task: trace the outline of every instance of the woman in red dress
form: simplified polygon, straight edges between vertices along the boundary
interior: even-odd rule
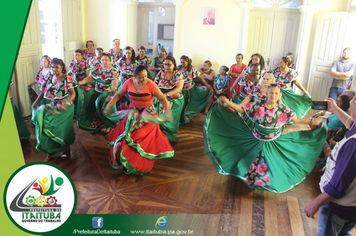
[[[243,61],[243,54],[239,53],[238,53],[235,58],[236,60],[236,64],[234,64],[231,66],[228,74],[231,76],[231,80],[227,93],[227,97],[230,99],[232,95],[231,94],[233,90],[237,95],[239,92],[240,86],[238,85],[234,87],[236,88],[232,88],[232,86],[237,78],[242,72],[245,67],[246,69],[246,65],[242,63]]]
[[[129,78],[123,85],[121,89],[117,92],[105,108],[105,112],[108,118],[114,121],[119,122],[116,128],[110,133],[108,141],[109,146],[111,146],[110,159],[111,166],[116,169],[120,167],[117,159],[119,159],[126,174],[131,174],[143,175],[148,173],[153,167],[155,159],[168,158],[173,157],[174,151],[165,135],[160,129],[158,124],[167,121],[172,118],[169,104],[166,98],[155,83],[147,78],[147,67],[140,65],[134,69],[134,77]],[[121,110],[114,113],[110,114],[111,109],[125,94],[128,94],[130,101],[129,109]],[[153,105],[154,98],[157,98],[161,103],[166,111],[166,118],[159,118],[155,108]]]

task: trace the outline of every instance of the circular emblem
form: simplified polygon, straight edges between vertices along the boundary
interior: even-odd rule
[[[39,234],[51,231],[59,227],[74,213],[76,202],[76,193],[74,185],[67,173],[57,166],[47,163],[40,162],[28,164],[20,168],[11,176],[6,185],[4,193],[4,202],[6,211],[9,217],[15,225],[26,232]]]

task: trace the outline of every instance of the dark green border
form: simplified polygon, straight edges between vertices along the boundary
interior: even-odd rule
[[[6,211],[8,217],[12,222],[15,225],[22,230],[28,233],[39,235],[40,235],[51,232],[57,229],[67,222],[66,221],[67,221],[74,213],[77,203],[77,194],[74,183],[68,174],[61,168],[53,164],[45,162],[34,162],[25,165],[17,169],[10,177],[6,184],[3,197],[4,207]],[[74,195],[74,203],[73,208],[70,215],[67,220],[62,223],[62,225],[50,231],[42,232],[41,233],[37,232],[33,232],[26,229],[17,224],[13,219],[7,207],[6,199],[6,195],[8,187],[11,181],[16,174],[22,170],[33,165],[46,165],[51,166],[57,169],[63,173],[69,180],[73,189]]]

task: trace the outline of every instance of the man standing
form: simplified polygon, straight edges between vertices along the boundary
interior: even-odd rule
[[[329,97],[333,98],[335,101],[339,95],[346,89],[350,81],[349,81],[354,72],[354,63],[350,61],[349,60],[351,52],[350,48],[345,48],[342,55],[342,59],[337,61],[334,61],[330,70],[330,75],[333,76],[333,80],[332,85],[329,91]]]
[[[356,223],[356,163],[356,128],[355,124],[356,118],[356,97],[351,100],[349,111],[350,116],[343,111],[336,105],[335,101],[330,98],[327,99],[328,103],[328,110],[337,116],[349,130],[346,134],[344,139],[337,143],[332,151],[330,156],[327,161],[326,168],[319,185],[322,193],[307,205],[304,210],[306,216],[314,218],[314,214],[319,210],[318,236],[339,235],[352,235],[352,230]]]

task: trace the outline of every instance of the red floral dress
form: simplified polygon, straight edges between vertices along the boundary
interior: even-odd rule
[[[117,53],[114,53],[114,48],[111,49],[107,52],[111,55],[113,64],[116,64],[123,56],[123,51],[120,47],[119,53],[115,54]]]
[[[179,72],[183,75],[184,79],[184,85],[183,89],[189,89],[193,87],[194,83],[194,77],[195,79],[198,75],[198,71],[193,65],[190,71],[186,71],[182,68],[179,69]]]
[[[138,57],[136,57],[136,60],[138,65],[142,65],[148,68],[151,64],[152,63],[152,59],[146,56],[145,57],[141,59]]]
[[[254,87],[260,84],[260,80],[256,82],[251,82],[253,81],[249,80],[248,75],[245,75],[239,82],[238,84],[241,86],[244,86],[244,91],[246,94],[250,94]],[[243,97],[245,96],[240,93],[240,96]]]
[[[72,78],[71,76],[66,75],[66,76],[60,83],[54,84],[53,84],[52,80],[53,76],[52,74],[45,82],[41,90],[44,94],[44,98],[51,100],[51,101],[50,105],[60,110],[63,104],[63,103],[67,102],[68,98],[70,97],[70,93],[69,90],[75,87],[75,82]]]
[[[279,67],[277,67],[272,72],[276,80],[275,83],[282,89],[288,89],[288,90],[292,89],[292,82],[297,79],[298,74],[296,70],[291,69],[285,73],[283,73],[281,72]]]
[[[118,78],[118,74],[117,69],[112,67],[107,69],[103,69],[101,66],[99,69],[95,69],[95,68],[90,71],[90,73],[93,77],[94,78],[93,82],[95,87],[95,91],[100,92],[98,93],[108,92],[112,91],[112,85],[111,81]]]
[[[177,83],[181,81],[184,81],[184,77],[183,76],[180,72],[176,71],[175,72],[171,78],[171,79],[168,80],[164,78],[166,77],[165,74],[167,74],[163,71],[160,71],[157,75],[154,82],[156,83],[163,93],[165,93],[165,91],[169,91],[175,88]],[[167,99],[170,104],[175,104],[173,103],[177,100],[175,99],[179,99],[183,98],[183,96],[182,92],[180,92],[168,97],[167,98]],[[165,113],[165,111],[163,108],[162,103],[161,105],[160,114]]]
[[[72,61],[68,66],[69,70],[74,74],[75,74],[74,80],[78,83],[78,82],[84,80],[86,76],[86,71],[90,69],[90,67],[87,61],[84,60],[78,63],[76,60],[72,60]]]
[[[134,70],[137,65],[138,65],[136,61],[131,61],[131,63],[130,64],[126,64],[125,59],[123,59],[121,58],[116,64],[117,67],[120,72],[120,76],[121,75],[123,80],[121,82],[123,83],[128,79],[134,75]]]
[[[296,115],[290,108],[282,103],[279,103],[276,107],[269,109],[267,107],[266,102],[261,100],[257,100],[257,101],[249,103],[244,105],[243,108],[246,114],[252,122],[256,124],[255,128],[253,130],[253,135],[258,139],[266,141],[267,140],[269,141],[278,138],[282,134],[284,125],[290,122]],[[268,129],[269,132],[265,132],[264,129]],[[259,128],[263,128],[263,132],[259,129]]]
[[[88,49],[84,49],[83,52],[83,57],[85,61],[88,61],[90,58],[95,57],[95,49],[93,52],[89,52]]]
[[[250,94],[251,95],[253,96],[254,100],[254,101],[259,100],[264,100],[264,102],[267,98],[266,95],[261,93],[261,85],[258,85],[254,86]]]

